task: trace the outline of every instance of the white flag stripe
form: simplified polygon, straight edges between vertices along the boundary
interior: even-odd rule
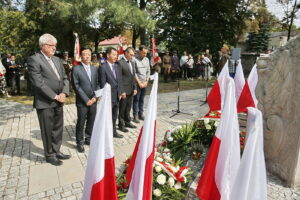
[[[249,200],[267,200],[267,188],[266,171],[264,154],[263,147],[263,124],[262,113],[257,109],[248,107],[247,132],[247,139],[246,144],[238,172],[230,195],[230,199]]]
[[[219,84],[221,96],[221,109],[223,109],[225,96],[226,90],[226,85],[227,85],[226,83],[228,78],[230,78],[229,75],[228,61],[227,61],[220,73],[217,80]]]
[[[114,157],[113,142],[113,137],[112,139],[113,131],[112,124],[111,101],[111,88],[109,84],[106,84],[102,93],[102,96],[100,104],[98,108],[92,133],[91,141],[86,170],[85,177],[83,195],[82,200],[89,200],[90,198],[92,188],[93,184],[98,183],[104,176],[104,166],[105,159],[108,159]]]
[[[151,154],[153,150],[154,140],[154,133],[155,123],[157,111],[157,99],[158,79],[158,75],[156,72],[154,76],[154,81],[151,92],[147,109],[147,114],[144,121],[144,125],[142,135],[139,146],[132,175],[132,177],[128,192],[126,198],[128,200],[143,200],[144,182],[144,177],[146,176],[145,171],[146,160]]]
[[[245,84],[245,80],[242,66],[241,61],[240,59],[238,62],[238,65],[236,69],[236,73],[234,79],[236,91],[236,100],[237,102],[240,96],[242,91]]]
[[[221,140],[220,147],[216,167],[215,178],[216,184],[221,195],[221,200],[229,200],[229,193],[231,188],[239,166],[240,162],[240,152],[239,129],[238,118],[237,113],[235,93],[235,85],[233,79],[228,77],[225,83],[226,90],[224,106],[221,119],[220,124],[216,132],[216,136]]]
[[[255,93],[255,89],[257,85],[258,80],[257,65],[255,64],[252,69],[249,75],[247,80],[251,93],[255,106],[257,107],[258,100],[257,99]]]

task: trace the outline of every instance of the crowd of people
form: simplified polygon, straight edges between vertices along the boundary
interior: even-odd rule
[[[186,52],[179,58],[174,50],[171,55],[167,51],[162,58],[154,59],[148,58],[148,47],[141,45],[136,53],[132,47],[127,48],[122,56],[118,55],[118,50],[112,47],[107,48],[105,55],[101,54],[94,54],[90,48],[84,47],[80,49],[80,60],[77,65],[73,65],[74,62],[70,59],[68,52],[63,52],[62,58],[55,57],[57,41],[55,37],[49,34],[44,34],[39,39],[39,43],[40,51],[29,57],[26,61],[26,67],[25,74],[28,81],[27,85],[34,97],[33,105],[36,110],[40,127],[46,161],[54,165],[61,165],[63,159],[69,159],[70,155],[63,154],[59,149],[62,143],[63,125],[63,106],[66,99],[70,93],[71,88],[76,95],[77,118],[75,134],[76,138],[76,147],[79,152],[85,152],[84,145],[89,145],[90,143],[97,107],[97,102],[100,98],[95,94],[108,83],[111,87],[111,96],[113,131],[113,137],[118,138],[124,138],[120,132],[126,133],[131,129],[136,128],[138,123],[144,119],[144,101],[151,73],[163,71],[164,77],[164,81],[169,82],[170,80],[175,81],[181,77],[188,80],[199,79],[210,79],[213,67],[212,62],[212,57],[208,49],[202,54],[198,55],[195,61],[192,55]],[[4,94],[8,96],[20,94],[20,72],[22,67],[16,62],[15,55],[8,54],[2,59],[1,76],[7,84],[4,90]],[[215,70],[219,72],[224,64],[225,60],[228,59],[226,46],[223,46],[219,61],[216,66]]]
[[[55,56],[57,41],[55,37],[49,34],[44,34],[39,39],[39,43],[40,51],[31,56],[27,59],[28,71],[28,76],[34,90],[34,101],[33,105],[36,110],[40,127],[46,161],[57,166],[62,164],[62,160],[70,158],[70,155],[63,154],[59,149],[62,143],[63,125],[63,106],[67,96],[69,96],[70,82],[76,95],[77,118],[75,134],[76,138],[76,145],[78,152],[85,152],[84,145],[89,145],[96,113],[98,100],[97,91],[102,88],[108,83],[111,87],[111,95],[113,130],[113,137],[118,138],[123,138],[119,131],[127,133],[129,128],[136,128],[136,124],[144,119],[144,99],[149,82],[150,76],[150,62],[146,55],[148,54],[148,48],[141,45],[136,56],[133,48],[129,47],[125,50],[124,55],[118,60],[118,50],[110,46],[106,51],[106,60],[102,59],[98,60],[90,48],[81,47],[80,52],[81,60],[77,66],[73,66],[66,51],[61,59]],[[129,116],[133,107],[133,119]]]

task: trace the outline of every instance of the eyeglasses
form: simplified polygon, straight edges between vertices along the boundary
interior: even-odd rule
[[[51,47],[57,47],[57,45],[55,44],[44,44]]]

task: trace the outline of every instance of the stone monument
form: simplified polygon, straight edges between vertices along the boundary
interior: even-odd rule
[[[260,57],[257,62],[258,76],[258,84],[256,90],[256,94],[259,102],[258,107],[263,113],[264,119],[264,143],[266,163],[268,171],[278,176],[290,187],[300,187],[300,157],[299,153],[300,145],[300,35],[294,39],[290,41],[284,46],[275,51],[275,52],[265,56]]]

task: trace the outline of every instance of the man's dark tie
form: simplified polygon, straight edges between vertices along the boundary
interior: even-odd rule
[[[114,63],[112,66],[114,78],[116,79],[117,78],[116,75],[116,71]]]

